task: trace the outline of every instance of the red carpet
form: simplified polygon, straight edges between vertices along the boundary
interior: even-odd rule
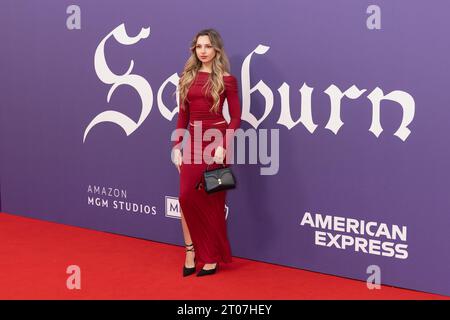
[[[200,278],[193,276],[185,278],[181,277],[181,270],[184,259],[184,249],[178,246],[143,240],[7,214],[0,212],[0,299],[169,299],[191,300],[196,299],[244,299],[248,300],[261,299],[436,299],[450,299],[447,297],[385,286],[378,290],[368,290],[365,282],[353,280],[243,259],[235,258],[232,264],[220,268],[218,273],[212,276]],[[78,265],[81,270],[81,290],[68,290],[65,282],[69,276],[65,271],[69,265]]]

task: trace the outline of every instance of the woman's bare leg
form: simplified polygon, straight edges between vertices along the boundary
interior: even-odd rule
[[[185,220],[183,212],[182,211],[180,207],[182,225],[183,235],[185,243],[186,244],[192,244],[192,240],[190,236],[189,230]],[[186,255],[185,264],[186,267],[191,268],[195,266],[194,259],[195,255],[195,251],[186,251]],[[186,249],[190,249],[195,247],[191,246],[186,248]]]
[[[183,234],[184,242],[185,240],[185,245],[188,245],[193,243],[191,238],[187,224],[185,220],[184,215],[180,205],[181,221]],[[186,251],[186,255],[185,264],[186,267],[191,268],[195,266],[194,262],[195,252],[193,251]],[[188,250],[194,248],[194,246],[189,246],[185,247],[185,250]],[[177,166],[177,169],[180,174],[181,172],[181,166]]]

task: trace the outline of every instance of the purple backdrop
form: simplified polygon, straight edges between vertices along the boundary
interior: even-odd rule
[[[266,112],[266,100],[260,92],[248,91],[262,80],[273,95],[273,107],[256,129],[279,129],[279,169],[276,175],[260,175],[261,163],[233,165],[240,185],[227,197],[229,234],[234,256],[242,257],[364,280],[371,275],[369,266],[379,266],[381,283],[449,295],[449,164],[450,154],[446,132],[450,120],[449,95],[450,55],[448,1],[376,1],[379,9],[367,10],[373,2],[361,0],[333,1],[229,1],[217,6],[209,1],[79,1],[81,29],[71,30],[68,25],[77,23],[77,11],[64,1],[2,1],[0,13],[1,46],[0,145],[1,210],[5,212],[174,244],[182,244],[180,220],[175,218],[179,183],[177,171],[170,160],[170,136],[176,122],[176,98],[171,95],[189,53],[188,46],[195,33],[204,28],[214,27],[222,34],[232,67],[231,71],[238,79],[241,100],[255,118],[260,120]],[[289,128],[279,120],[283,103],[288,102],[294,122],[307,110],[307,90],[299,92],[304,84],[311,88],[311,113],[315,128],[312,133],[303,122]],[[94,125],[83,139],[89,124],[98,115],[107,110],[115,110],[131,120],[129,135],[117,123],[105,122]],[[332,109],[331,90],[335,86],[343,92],[354,86],[341,101],[340,115],[343,125],[336,131],[338,120],[328,123]],[[370,131],[374,106],[369,97],[377,93],[377,87],[386,95],[395,92],[380,103],[381,132]],[[314,228],[306,223],[308,213],[335,220],[334,229]],[[104,38],[104,54],[108,68],[119,76],[113,81],[105,68],[94,69],[94,56]],[[131,38],[141,33],[142,39],[123,44],[109,34],[122,24]],[[118,86],[107,102],[108,91],[129,68],[131,59],[133,63],[129,85]],[[367,229],[379,234],[357,234],[354,229],[340,228],[344,220],[347,225],[377,222]],[[406,127],[411,131],[407,137],[394,135],[407,114],[412,117]],[[406,238],[390,239],[385,230],[398,226]],[[289,86],[288,100],[282,101],[279,91],[284,82]],[[242,129],[252,128],[249,113],[243,112]],[[95,194],[95,186],[105,188],[106,194]],[[367,27],[381,20],[381,30]],[[131,204],[131,209],[118,207],[121,201]]]

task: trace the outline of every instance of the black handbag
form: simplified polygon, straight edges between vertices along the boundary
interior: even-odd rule
[[[226,167],[223,163],[223,167],[215,169],[209,170],[208,171],[209,165],[207,167],[202,177],[201,181],[197,184],[196,188],[198,189],[203,182],[204,190],[209,194],[225,190],[234,189],[236,186],[236,181],[234,176],[230,167]]]

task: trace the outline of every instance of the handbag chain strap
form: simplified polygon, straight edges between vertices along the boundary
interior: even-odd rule
[[[208,169],[210,165],[211,164],[208,164],[205,171],[208,171]],[[218,165],[223,165],[221,166],[225,167],[227,166],[223,163]],[[213,164],[214,164],[214,163],[213,162]]]

